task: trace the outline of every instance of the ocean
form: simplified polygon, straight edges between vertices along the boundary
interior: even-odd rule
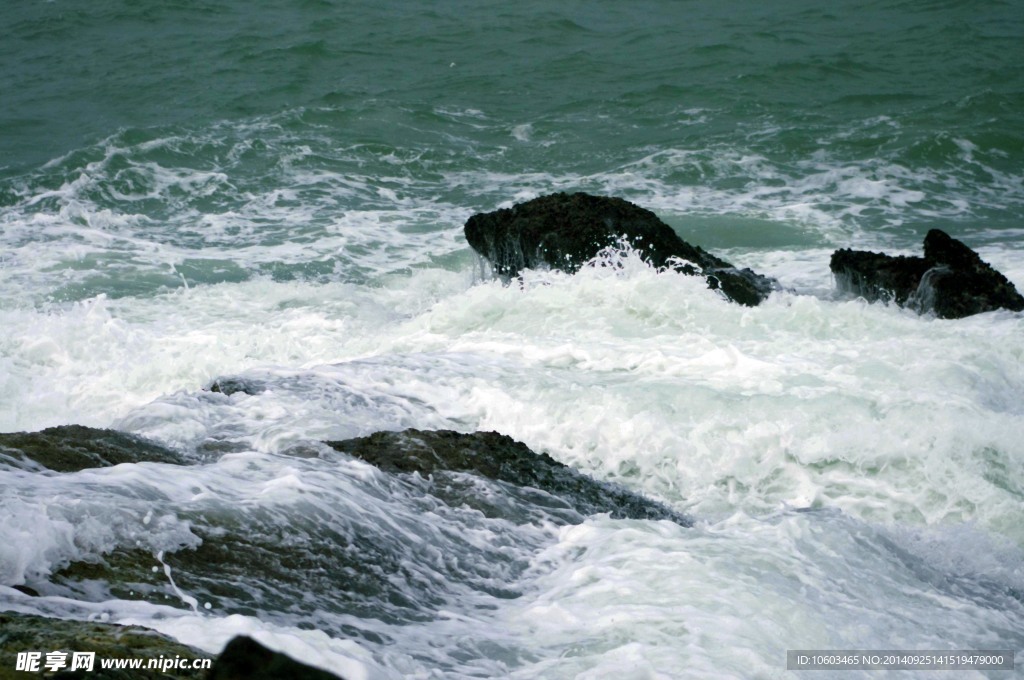
[[[196,465],[127,464],[60,474],[0,468],[0,609],[147,626],[214,654],[237,632],[348,678],[789,678],[787,650],[1014,650],[1024,660],[1024,315],[1003,310],[949,321],[838,293],[827,263],[838,247],[919,255],[924,233],[936,227],[963,241],[1024,290],[1024,4],[1018,0],[851,0],[843,3],[670,0],[544,2],[273,0],[29,0],[5,7],[0,43],[0,433],[74,424],[132,432],[197,458]],[[730,304],[695,278],[653,269],[627,250],[574,274],[529,270],[515,286],[491,279],[461,232],[469,216],[562,190],[617,196],[652,210],[689,242],[778,280],[782,288],[757,308]],[[318,443],[407,428],[501,432],[593,478],[638,492],[691,518],[694,526],[597,514],[566,524],[520,498],[521,522],[433,495],[430,478],[398,478]],[[114,565],[127,553],[144,556],[154,579],[142,589],[105,578],[61,580],[73,565]],[[209,389],[225,376],[262,387],[230,394]],[[468,476],[455,481],[485,497],[497,491]],[[949,671],[901,671],[891,677],[949,677]],[[1013,671],[966,671],[956,677],[1013,677]],[[849,671],[842,678],[880,677],[880,671]],[[196,562],[216,551],[217,569]]]

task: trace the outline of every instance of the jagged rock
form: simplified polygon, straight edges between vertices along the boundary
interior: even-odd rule
[[[933,291],[930,305],[938,316],[945,318],[957,318],[1001,308],[1017,311],[1024,311],[1024,299],[1008,279],[981,259],[978,254],[959,241],[938,230],[930,230],[924,241],[925,261],[935,263],[933,269],[924,277]]]
[[[95,652],[93,671],[78,670],[70,672],[70,663],[55,675],[43,674],[55,678],[94,678],[98,680],[143,680],[161,678],[202,678],[206,670],[191,668],[190,660],[209,659],[208,655],[149,629],[107,623],[65,620],[7,611],[0,613],[0,678],[15,677],[33,677],[40,674],[14,671],[18,652],[43,652],[42,663],[46,660],[46,653],[57,651],[66,653],[70,662],[72,652]],[[142,659],[173,660],[178,660],[177,665],[189,668],[146,669],[102,669],[99,659]]]
[[[614,518],[650,519],[669,519],[685,526],[691,526],[690,520],[661,504],[614,485],[596,481],[555,460],[545,453],[538,454],[513,438],[494,432],[480,432],[465,434],[447,430],[427,431],[411,429],[401,432],[379,432],[369,436],[342,441],[326,442],[331,447],[369,462],[383,470],[394,473],[419,473],[425,477],[441,471],[469,472],[490,479],[539,490],[560,498],[582,516],[607,512]]]
[[[472,248],[490,262],[496,274],[506,279],[517,276],[522,270],[544,266],[573,273],[602,250],[624,239],[652,265],[659,268],[672,267],[686,274],[705,276],[711,289],[719,289],[731,300],[750,306],[758,305],[778,286],[773,280],[746,269],[740,269],[698,247],[684,241],[652,212],[620,198],[595,196],[584,193],[559,193],[543,196],[505,209],[473,215],[465,224],[465,236]]]
[[[190,462],[183,455],[135,435],[108,429],[99,429],[78,425],[68,425],[49,428],[36,432],[0,433],[0,460],[16,467],[31,469],[45,468],[59,472],[73,472],[88,468],[107,467],[124,463],[135,463],[145,461],[185,465]]]
[[[251,638],[246,636],[236,636],[225,647],[214,663],[206,680],[341,680],[339,676],[317,668],[301,663],[282,653],[272,651]]]
[[[902,306],[907,304],[910,297],[916,293],[922,278],[929,268],[923,257],[907,256],[891,256],[881,253],[842,249],[834,252],[830,262],[830,267],[837,281],[838,286],[842,291],[854,293],[870,301],[892,301]]]
[[[941,318],[958,318],[1002,308],[1017,311],[1024,310],[1024,299],[1007,278],[986,263],[969,247],[940,230],[932,228],[924,238],[924,257],[887,255],[868,251],[838,250],[832,256],[830,266],[840,290],[857,294],[870,301],[891,301],[923,313],[930,312]]]

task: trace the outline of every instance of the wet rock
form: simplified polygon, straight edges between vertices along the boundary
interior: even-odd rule
[[[0,677],[8,677],[7,672],[13,673],[10,677],[32,677],[40,674],[14,671],[18,653],[34,651],[43,653],[41,661],[45,663],[46,653],[57,651],[66,653],[69,662],[73,652],[95,652],[93,671],[78,670],[71,672],[70,663],[54,675],[44,674],[54,678],[94,678],[98,680],[153,680],[159,678],[204,678],[205,669],[193,669],[191,661],[198,659],[209,659],[208,655],[149,629],[105,623],[64,620],[13,612],[0,612]],[[147,669],[102,669],[99,659],[147,659],[177,660],[177,665],[189,668]]]
[[[1001,308],[1016,311],[1024,310],[1024,298],[1007,278],[981,259],[979,255],[961,242],[938,230],[930,230],[924,241],[925,261],[934,266],[924,278],[931,291],[924,291],[933,298],[923,301],[934,310],[937,316],[944,318],[957,318]]]
[[[326,443],[331,447],[369,462],[383,470],[394,473],[418,473],[423,476],[449,471],[466,472],[517,486],[536,489],[561,499],[582,516],[607,512],[615,518],[670,520],[686,526],[692,525],[688,519],[661,504],[617,486],[594,480],[555,460],[545,453],[538,454],[513,438],[494,432],[480,432],[465,434],[452,431],[424,431],[412,429],[401,432],[379,432],[366,437]]]
[[[153,499],[154,520],[166,517],[188,524],[188,532],[156,553],[139,542],[130,527],[110,545],[52,565],[52,572],[34,574],[25,585],[44,597],[93,602],[112,600],[143,601],[224,616],[236,614],[312,628],[374,645],[390,644],[388,626],[428,622],[466,597],[500,601],[521,595],[518,584],[535,554],[550,541],[553,526],[583,522],[588,514],[608,512],[617,517],[668,519],[688,527],[688,519],[659,504],[615,486],[599,483],[500,434],[408,431],[320,445],[320,457],[291,460],[312,485],[282,496],[282,502],[232,504],[208,494],[191,500]],[[343,490],[318,486],[321,466],[341,466]],[[352,456],[359,455],[380,465],[391,474],[372,474]]]
[[[506,279],[517,276],[523,269],[547,267],[573,273],[604,249],[624,239],[651,264],[659,268],[672,267],[686,274],[705,276],[711,289],[720,289],[728,299],[750,306],[760,304],[777,286],[775,281],[747,269],[740,269],[700,248],[684,241],[652,212],[619,198],[595,196],[583,193],[559,193],[543,196],[505,209],[473,215],[465,224],[465,236],[472,248],[490,262],[496,274]]]
[[[208,389],[209,392],[222,393],[229,396],[236,393],[242,393],[252,396],[265,392],[269,388],[261,381],[248,379],[235,376],[229,376],[216,379]]]
[[[448,606],[453,592],[475,591],[504,599],[519,594],[509,586],[527,565],[508,553],[508,543],[526,541],[515,525],[498,527],[494,534],[504,531],[515,538],[499,537],[484,546],[476,543],[462,520],[482,521],[467,510],[451,510],[444,519],[432,514],[423,524],[411,523],[405,503],[416,502],[424,514],[448,505],[421,481],[394,477],[384,483],[383,497],[394,503],[397,519],[384,523],[374,514],[338,516],[303,500],[267,507],[218,507],[217,502],[173,509],[177,518],[188,522],[197,540],[157,556],[129,541],[101,555],[93,555],[58,569],[46,579],[33,580],[28,585],[44,596],[94,602],[112,599],[138,600],[190,610],[178,593],[188,593],[200,607],[220,615],[240,614],[274,621],[284,609],[289,625],[314,628],[380,645],[385,640],[373,628],[354,628],[349,622],[361,619],[396,624],[434,620],[437,610]],[[410,543],[409,533],[421,536],[424,540]],[[451,554],[461,555],[457,560],[445,557]],[[174,575],[172,584],[165,570]]]
[[[99,429],[76,425],[68,425],[49,428],[36,432],[0,433],[0,461],[25,469],[46,469],[62,472],[80,471],[87,468],[108,467],[123,463],[154,462],[184,465],[190,462],[181,454],[135,435],[108,429]]]
[[[841,291],[853,293],[871,301],[894,302],[899,305],[904,306],[919,287],[922,278],[929,268],[923,257],[891,256],[881,253],[842,249],[834,252],[830,262],[830,267]]]
[[[206,680],[339,680],[340,676],[328,672],[299,662],[282,653],[271,651],[256,641],[246,636],[237,636],[228,643],[211,668]]]
[[[830,266],[840,290],[857,294],[870,301],[890,301],[923,313],[930,312],[941,318],[960,318],[997,309],[1024,310],[1024,299],[1011,282],[985,262],[969,247],[940,230],[934,229],[929,231],[924,240],[924,257],[892,256],[868,251],[838,250],[832,256]]]

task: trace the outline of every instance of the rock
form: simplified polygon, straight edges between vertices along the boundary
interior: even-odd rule
[[[890,256],[880,253],[842,249],[833,254],[830,265],[840,290],[857,294],[870,301],[891,301],[922,313],[931,312],[940,318],[960,318],[1001,308],[1016,311],[1024,311],[1024,299],[1011,282],[985,262],[969,247],[940,230],[932,228],[924,238],[924,257]]]
[[[381,516],[379,508],[336,514],[317,493],[268,507],[224,507],[214,501],[170,505],[177,521],[187,522],[190,535],[158,556],[132,539],[68,564],[55,564],[51,574],[38,576],[24,584],[43,596],[95,602],[116,599],[190,608],[179,594],[183,592],[218,615],[275,616],[273,603],[288,602],[289,620],[373,644],[388,642],[374,629],[338,623],[366,619],[394,626],[431,621],[455,599],[473,592],[500,599],[518,597],[518,578],[530,565],[529,558],[542,547],[550,533],[536,528],[579,523],[594,513],[608,513],[617,518],[666,519],[688,527],[689,519],[660,504],[614,485],[597,482],[509,438],[495,433],[387,432],[322,446],[322,466],[351,465],[351,482],[365,487],[382,504],[393,504],[394,515]],[[367,475],[350,457],[357,456],[380,466],[387,474]],[[482,531],[491,538],[479,540]]]
[[[689,519],[663,505],[617,486],[596,481],[555,460],[545,453],[538,454],[513,438],[494,432],[480,432],[465,434],[447,430],[427,431],[410,429],[402,432],[379,432],[369,436],[342,441],[326,442],[331,447],[369,462],[383,470],[394,473],[418,473],[425,477],[444,471],[467,472],[521,487],[537,489],[559,498],[581,515],[608,513],[615,518],[670,520],[685,526],[693,525]]]
[[[0,462],[31,470],[43,468],[61,472],[79,471],[87,468],[108,467],[122,463],[155,462],[184,465],[190,463],[183,455],[135,435],[108,429],[99,429],[76,425],[68,425],[49,428],[36,432],[0,433]]]
[[[845,292],[855,293],[869,301],[892,301],[901,306],[906,305],[911,296],[916,293],[922,278],[929,268],[923,257],[893,256],[867,251],[855,251],[848,249],[834,251],[830,263],[830,268],[836,278],[839,289]]]
[[[299,662],[282,653],[272,651],[247,636],[236,636],[225,647],[214,663],[206,680],[339,680],[340,676],[328,672]]]
[[[55,675],[46,675],[55,678],[94,678],[98,680],[154,680],[158,678],[202,678],[206,669],[192,669],[191,662],[197,659],[209,659],[208,655],[149,629],[105,623],[65,620],[7,611],[0,613],[0,677],[31,677],[36,674],[14,671],[18,653],[35,651],[43,654],[41,661],[45,662],[47,652],[59,651],[67,653],[70,662],[72,652],[95,652],[93,671],[77,670],[71,673],[70,664]],[[178,666],[188,665],[188,668],[146,669],[102,669],[100,659],[154,659],[158,662],[176,660]]]
[[[464,228],[466,239],[474,250],[490,262],[496,274],[506,280],[516,276],[524,269],[547,267],[573,273],[603,250],[623,239],[655,268],[671,267],[686,274],[705,276],[711,289],[719,289],[731,300],[750,306],[758,305],[778,286],[773,280],[746,269],[740,269],[698,247],[684,241],[652,212],[619,198],[594,196],[583,193],[559,193],[540,197],[512,207],[470,217]]]
[[[267,385],[261,381],[248,379],[235,376],[229,376],[216,379],[208,389],[209,392],[222,393],[229,396],[236,393],[243,393],[247,395],[254,396],[267,391]]]
[[[930,230],[924,241],[925,260],[933,266],[923,279],[922,301],[941,318],[958,318],[1002,308],[1014,311],[1024,311],[1024,298],[1007,278],[981,259],[978,254],[962,243],[939,230]]]

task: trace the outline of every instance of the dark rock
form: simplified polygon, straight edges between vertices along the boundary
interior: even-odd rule
[[[43,662],[47,652],[61,651],[69,654],[73,652],[94,652],[96,656],[93,671],[78,670],[71,672],[68,668],[47,677],[60,678],[94,678],[98,680],[153,680],[159,678],[199,678],[203,676],[203,669],[192,669],[190,663],[177,663],[190,668],[169,668],[165,673],[158,669],[102,669],[99,659],[178,659],[190,662],[197,659],[209,659],[208,655],[149,629],[105,623],[65,620],[12,612],[0,612],[0,677],[32,677],[32,673],[14,672],[18,652],[36,651],[44,653]]]
[[[942,318],[959,318],[1000,308],[1016,311],[1024,311],[1024,299],[1008,279],[981,259],[978,254],[962,243],[939,230],[928,231],[924,243],[925,260],[934,266],[924,280],[923,302]]]
[[[831,258],[830,267],[837,280],[838,287],[845,292],[852,292],[870,301],[892,301],[900,305],[906,305],[910,297],[916,293],[922,278],[929,268],[923,257],[894,256],[868,251],[856,251],[849,249],[842,249],[834,252]]]
[[[535,527],[579,523],[591,514],[609,512],[613,517],[670,520],[689,527],[689,519],[662,505],[610,484],[599,483],[501,434],[409,431],[405,433],[386,433],[330,444],[339,454],[327,450],[322,465],[351,464],[350,455],[361,457],[392,473],[375,476],[368,486],[383,503],[393,503],[394,513],[384,522],[376,509],[338,516],[314,503],[302,502],[264,507],[221,508],[197,503],[173,508],[176,519],[188,522],[192,539],[158,557],[131,541],[68,565],[57,565],[47,579],[27,583],[44,596],[101,602],[107,599],[140,600],[187,609],[178,594],[180,588],[221,615],[277,616],[267,603],[287,602],[289,620],[373,644],[385,643],[376,630],[338,622],[365,619],[398,625],[431,620],[455,598],[478,592],[501,600],[518,596],[517,579],[528,566],[529,545],[539,550],[548,534]],[[475,538],[483,528],[491,538],[485,543]],[[354,471],[353,482],[360,483],[366,472]],[[167,577],[165,567],[175,575],[173,585]]]
[[[299,662],[282,653],[271,651],[256,641],[246,636],[237,636],[230,641],[215,661],[206,680],[339,680],[340,676],[328,672]]]
[[[924,257],[890,256],[880,253],[844,249],[836,251],[831,258],[830,267],[841,290],[857,294],[870,301],[889,301],[923,312],[931,312],[941,318],[958,318],[1002,308],[1014,311],[1024,310],[1024,299],[1004,276],[986,263],[969,247],[940,230],[934,229],[929,231],[924,240]]]
[[[188,533],[156,554],[128,532],[99,553],[92,551],[73,562],[53,562],[48,573],[30,574],[25,585],[45,597],[92,602],[112,600],[143,601],[187,610],[197,605],[221,617],[236,614],[312,628],[375,646],[394,643],[381,629],[436,620],[439,613],[470,597],[503,600],[520,596],[521,576],[532,566],[531,558],[551,540],[551,526],[582,522],[589,513],[608,512],[617,517],[668,519],[688,526],[688,519],[660,505],[612,485],[598,483],[503,436],[492,434],[421,433],[419,441],[432,441],[440,462],[420,462],[407,467],[392,445],[399,435],[389,433],[318,448],[322,455],[302,467],[313,471],[319,466],[340,466],[355,495],[366,502],[364,511],[353,512],[330,491],[301,492],[288,503],[233,504],[212,497],[192,502],[153,498],[154,522],[166,517],[188,525]],[[372,448],[389,473],[371,474],[342,450]],[[389,448],[397,462],[385,463]]]
[[[38,432],[0,433],[0,460],[18,467],[30,469],[41,467],[60,472],[73,472],[88,468],[107,467],[124,463],[135,463],[145,461],[185,465],[190,462],[183,455],[135,435],[108,429],[99,429],[76,425],[68,425],[48,428]]]
[[[243,393],[252,396],[265,392],[268,388],[263,382],[239,377],[229,377],[220,377],[212,383],[208,390],[212,392],[221,393],[229,396],[236,393]]]
[[[625,240],[652,265],[658,268],[672,267],[686,274],[706,276],[710,288],[721,290],[729,299],[752,307],[763,301],[777,285],[773,280],[746,269],[740,269],[698,247],[684,241],[652,212],[619,198],[594,196],[583,193],[559,193],[540,197],[513,207],[471,216],[464,227],[466,239],[474,250],[489,261],[497,275],[507,279],[517,276],[523,269],[548,267],[574,273],[603,249],[614,245],[621,239]]]
[[[424,431],[412,429],[401,432],[379,432],[366,437],[326,443],[331,447],[369,462],[383,470],[394,473],[417,473],[427,476],[444,471],[467,472],[514,485],[538,489],[561,499],[583,516],[608,512],[614,518],[670,520],[686,526],[692,525],[688,519],[665,506],[617,486],[596,481],[555,460],[545,453],[538,454],[510,437],[494,432],[480,432],[465,434],[452,431]]]

